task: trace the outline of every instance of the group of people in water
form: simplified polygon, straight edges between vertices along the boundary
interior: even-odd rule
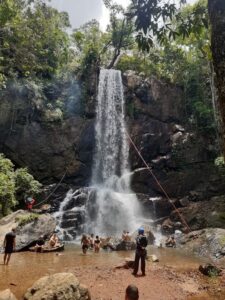
[[[81,239],[81,242],[83,254],[86,254],[88,249],[93,250],[94,250],[95,253],[98,253],[100,249],[101,243],[101,241],[98,235],[95,236],[95,238],[93,233],[89,236],[88,236],[85,234],[84,233]]]

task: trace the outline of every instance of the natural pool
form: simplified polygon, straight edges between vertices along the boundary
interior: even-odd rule
[[[98,255],[89,250],[87,255],[82,255],[80,246],[67,244],[65,248],[65,251],[60,253],[37,253],[29,252],[13,253],[9,266],[0,265],[0,271],[1,275],[0,280],[0,291],[9,288],[20,300],[27,289],[38,279],[43,276],[53,274],[59,272],[73,272],[79,279],[79,272],[74,272],[75,268],[81,268],[82,271],[91,266],[94,268],[111,269],[123,262],[125,257],[131,257],[134,255],[134,251],[108,252],[102,250]],[[190,270],[197,270],[200,263],[204,262],[204,260],[183,253],[176,249],[166,249],[148,248],[148,254],[150,255],[154,253],[159,259],[159,265],[173,268],[178,272],[184,272]],[[213,298],[206,293],[202,296],[189,298],[190,300],[205,299],[216,299],[220,300],[225,299],[221,293]],[[205,282],[210,285],[209,281],[206,277]],[[140,299],[144,300],[148,299]]]

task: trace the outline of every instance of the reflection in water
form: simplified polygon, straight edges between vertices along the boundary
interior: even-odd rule
[[[67,245],[65,251],[61,253],[43,253],[45,254],[31,252],[15,253],[12,256],[9,267],[0,264],[0,291],[9,288],[20,300],[27,289],[32,286],[32,284],[42,276],[49,275],[59,272],[69,272],[76,273],[76,268],[82,267],[83,269],[96,266],[106,268],[104,269],[109,269],[123,262],[125,257],[133,257],[134,253],[133,251],[119,252],[112,252],[102,251],[97,255],[90,251],[85,257],[81,252],[80,247],[72,245]],[[162,265],[170,266],[182,271],[184,270],[197,269],[199,265],[202,261],[200,262],[199,258],[189,256],[175,249],[162,249],[148,248],[148,254],[150,255],[154,253],[159,257],[160,263]],[[204,299],[213,299],[211,298],[190,298],[187,300]],[[212,298],[220,300],[224,298]]]

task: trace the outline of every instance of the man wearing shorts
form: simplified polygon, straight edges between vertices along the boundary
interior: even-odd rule
[[[15,228],[13,228],[11,232],[7,233],[5,236],[4,243],[3,248],[4,246],[4,265],[8,265],[12,252],[15,250],[16,243],[15,242],[16,236],[15,232]]]

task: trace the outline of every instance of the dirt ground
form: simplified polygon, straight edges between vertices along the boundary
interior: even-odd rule
[[[206,283],[205,278],[196,271],[178,272],[170,267],[169,268],[152,264],[147,266],[147,270],[145,278],[141,276],[135,277],[131,274],[131,270],[121,269],[112,269],[106,270],[105,268],[93,267],[86,268],[84,273],[81,268],[75,268],[74,273],[83,284],[87,285],[91,293],[92,300],[122,300],[125,296],[125,289],[129,284],[133,284],[137,286],[139,290],[139,300],[178,300],[187,299],[192,300],[197,299],[201,300],[205,299],[220,300],[225,299],[225,277],[216,278],[213,285],[212,282]]]
[[[14,293],[18,300],[21,300],[27,289],[31,287],[35,281],[44,276],[62,272],[72,273],[77,277],[81,284],[85,284],[90,291],[92,300],[124,300],[126,287],[130,284],[134,284],[138,287],[140,296],[139,300],[224,300],[225,298],[225,274],[220,277],[209,278],[201,274],[198,270],[199,263],[188,259],[189,257],[179,256],[176,251],[168,250],[157,253],[157,249],[153,250],[160,256],[159,262],[154,263],[148,260],[146,263],[146,277],[139,276],[135,277],[131,274],[133,269],[117,269],[116,266],[123,265],[127,256],[132,258],[134,253],[118,253],[114,252],[110,253],[102,252],[97,255],[91,252],[86,255],[82,254],[79,247],[77,248],[72,247],[67,249],[62,253],[48,253],[44,254],[28,252],[18,253],[14,253],[9,266],[5,266],[1,265],[2,255],[0,255],[0,290],[9,289]],[[165,257],[161,256],[164,252]]]

